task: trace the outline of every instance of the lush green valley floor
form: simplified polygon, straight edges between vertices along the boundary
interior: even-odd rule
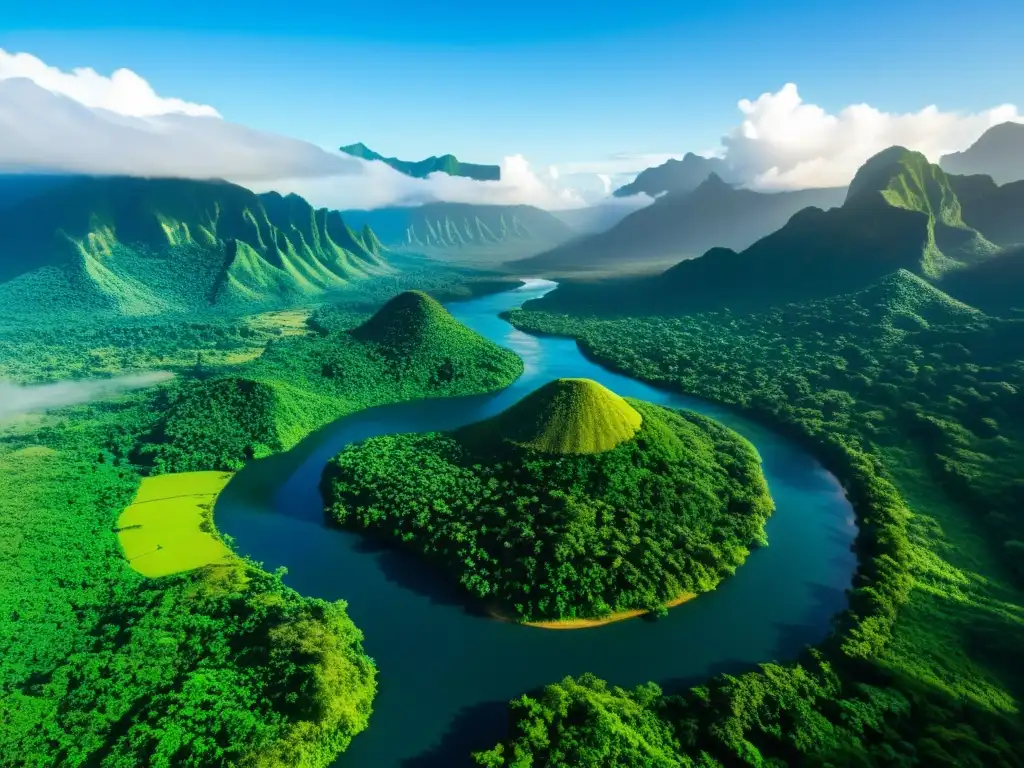
[[[344,604],[304,598],[248,562],[149,580],[132,570],[120,551],[116,530],[118,514],[131,502],[140,479],[135,469],[104,448],[110,435],[144,419],[145,397],[135,397],[127,403],[72,409],[35,430],[7,428],[0,446],[0,675],[0,751],[4,764],[47,767],[58,765],[149,766],[268,765],[327,765],[367,723],[376,686],[373,662],[363,653],[360,633],[346,616]]]
[[[249,456],[284,448],[327,421],[368,405],[430,395],[478,392],[506,385],[523,370],[519,358],[470,333],[422,293],[412,303],[431,315],[418,344],[404,359],[371,340],[359,340],[347,330],[368,318],[373,296],[365,293],[362,301],[316,311],[275,312],[243,317],[206,317],[189,324],[176,317],[24,333],[15,328],[0,341],[0,375],[23,383],[160,367],[176,368],[181,376],[156,388],[100,403],[8,419],[0,424],[0,763],[48,768],[55,765],[149,766],[326,766],[367,724],[376,687],[376,670],[342,604],[306,599],[252,563],[235,560],[149,580],[131,568],[118,542],[118,517],[132,503],[143,477],[179,467],[201,470],[237,467]],[[470,295],[477,287],[453,288]],[[264,440],[253,450],[255,433]]]
[[[477,756],[484,765],[761,765],[766,764],[1019,766],[1024,764],[1024,731],[1020,710],[1024,689],[1019,650],[1024,646],[1024,595],[1021,591],[1023,524],[1020,469],[1024,459],[1024,323],[985,317],[907,273],[899,273],[860,293],[748,315],[724,312],[684,317],[606,320],[528,311],[512,312],[512,323],[528,331],[574,336],[595,359],[640,378],[743,408],[810,445],[843,482],[860,518],[859,571],[848,611],[836,619],[834,637],[796,666],[764,665],[759,672],[717,678],[696,689],[665,696],[649,686],[627,693],[588,677],[565,681],[512,703],[513,732],[508,742]]]

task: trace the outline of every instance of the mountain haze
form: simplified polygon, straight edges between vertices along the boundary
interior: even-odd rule
[[[642,193],[654,197],[667,193],[692,191],[702,184],[712,173],[726,180],[737,181],[732,176],[724,160],[717,158],[707,158],[688,152],[681,161],[671,158],[661,165],[646,169],[638,175],[634,181],[615,190],[613,194],[618,198]]]
[[[531,258],[507,265],[514,272],[547,275],[570,274],[594,270],[637,271],[648,265],[665,265],[686,258],[696,256],[715,246],[742,249],[785,224],[794,213],[809,206],[830,207],[842,203],[845,193],[844,189],[813,189],[794,192],[765,193],[733,188],[713,173],[695,191],[668,193],[650,205],[632,213],[606,232],[577,240]]]
[[[939,164],[947,173],[963,175],[983,174],[992,177],[999,185],[1017,181],[1024,180],[1024,123],[1007,122],[990,128],[972,145],[964,151],[945,155],[940,159]]]
[[[987,175],[961,176],[949,175],[949,179],[961,204],[962,216],[965,223],[981,232],[987,239],[1001,246],[1024,244],[1024,181],[1013,182],[999,186]]]
[[[699,258],[682,261],[656,277],[606,282],[601,284],[568,283],[531,305],[541,309],[595,313],[687,313],[727,308],[745,310],[765,306],[827,297],[860,289],[900,269],[935,282],[992,258],[1000,249],[962,221],[960,204],[946,174],[918,153],[895,146],[870,159],[858,172],[841,207],[825,211],[812,207],[797,212],[783,227],[740,252],[721,247],[711,249]]]
[[[461,162],[453,155],[432,156],[421,161],[408,161],[380,155],[361,143],[339,147],[341,152],[370,161],[381,161],[407,176],[424,179],[432,173],[439,172],[458,177],[464,177],[480,181],[500,181],[500,166],[467,163]]]
[[[431,203],[420,206],[386,208],[368,211],[346,211],[342,215],[355,226],[369,226],[389,249],[457,258],[474,258],[492,255],[508,259],[534,254],[572,239],[576,233],[555,215],[541,209],[524,205],[482,205],[459,203]]]

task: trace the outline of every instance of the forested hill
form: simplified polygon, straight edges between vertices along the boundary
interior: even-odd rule
[[[528,256],[569,241],[576,235],[571,227],[552,213],[529,205],[485,205],[454,203],[432,203],[413,207],[393,207],[367,211],[352,210],[343,213],[344,218],[355,226],[368,225],[388,248],[401,251],[454,257],[477,257],[492,254],[504,259]]]
[[[536,308],[601,314],[615,311],[626,314],[686,313],[722,308],[747,309],[830,296],[857,290],[900,268],[935,281],[993,257],[1000,249],[963,222],[960,204],[946,174],[919,154],[895,146],[870,159],[858,172],[842,207],[826,211],[810,207],[795,214],[783,227],[739,253],[727,248],[713,248],[699,258],[681,262],[656,277],[591,284],[567,284],[536,302]]]
[[[616,271],[633,271],[651,265],[665,266],[683,258],[696,256],[715,246],[744,248],[783,225],[796,212],[808,206],[829,207],[843,203],[845,189],[820,189],[795,192],[766,193],[734,188],[713,173],[695,190],[667,194],[648,206],[632,213],[606,232],[577,240],[531,258],[509,264],[509,268],[520,274],[565,275],[600,269]]]
[[[515,353],[501,347],[456,321],[437,301],[419,292],[406,292],[394,297],[361,325],[351,326],[359,318],[346,310],[322,306],[309,323],[317,334],[284,338],[271,345],[255,361],[233,368],[231,374],[196,380],[183,380],[172,387],[160,409],[160,422],[142,453],[161,471],[239,468],[247,459],[290,448],[304,436],[343,415],[388,402],[489,392],[507,386],[522,373],[523,363]]]
[[[337,212],[315,209],[297,195],[259,194],[223,181],[113,177],[85,177],[44,191],[20,203],[0,210],[0,304],[5,312],[97,311],[117,315],[141,315],[293,300],[344,287],[353,280],[387,270],[379,243],[366,232],[356,235]]]
[[[766,663],[743,674],[722,674],[687,691],[670,681],[665,695],[653,684],[625,692],[590,676],[558,682],[511,702],[512,728],[507,742],[477,756],[477,765],[734,766],[1020,766],[1024,748],[1024,667],[1020,664],[1024,638],[1024,521],[1020,469],[1024,464],[1024,322],[988,317],[959,303],[920,277],[901,270],[858,292],[741,315],[722,311],[669,318],[591,318],[522,310],[512,312],[512,324],[530,332],[571,336],[598,362],[659,385],[741,408],[803,441],[838,476],[858,516],[858,567],[846,612],[833,618],[831,638],[792,664]]]
[[[480,181],[500,181],[500,166],[466,163],[460,161],[453,155],[432,156],[420,161],[407,161],[392,157],[386,157],[375,152],[362,143],[357,143],[340,147],[341,152],[370,161],[381,161],[403,174],[417,178],[425,178],[432,173],[439,172],[453,176],[469,178]]]
[[[755,448],[723,426],[698,414],[673,411],[636,400],[625,400],[592,380],[560,379],[544,385],[496,417],[446,433],[386,435],[348,446],[325,467],[321,485],[330,515],[336,522],[359,531],[374,531],[439,563],[468,593],[495,606],[500,614],[522,621],[608,620],[621,611],[649,611],[713,588],[743,563],[751,546],[764,543],[763,524],[774,509]]]

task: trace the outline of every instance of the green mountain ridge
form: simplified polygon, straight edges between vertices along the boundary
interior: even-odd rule
[[[432,156],[420,161],[407,161],[392,157],[386,157],[375,152],[361,142],[340,147],[341,152],[370,161],[381,161],[403,174],[416,178],[425,178],[432,173],[438,172],[457,177],[464,177],[480,181],[500,181],[500,166],[496,165],[473,164],[460,161],[453,155]]]
[[[724,308],[749,310],[768,305],[820,298],[856,290],[900,269],[939,282],[955,271],[969,268],[997,255],[999,248],[963,222],[959,202],[947,175],[919,154],[895,146],[870,159],[858,172],[841,207],[825,211],[809,207],[793,215],[784,226],[740,252],[725,248],[713,248],[699,258],[682,261],[656,277],[597,284],[566,284],[536,302],[538,308],[599,314],[611,311],[648,314],[689,313]]]
[[[256,194],[240,186],[220,181],[115,177],[87,177],[48,190],[0,212],[0,303],[7,312],[53,309],[104,312],[119,315],[142,315],[293,301],[343,288],[354,280],[389,271],[377,239],[351,231],[339,213],[313,207],[297,195]]]
[[[948,176],[938,165],[930,163],[922,153],[895,146],[884,150],[867,161],[858,171],[851,183],[844,208],[890,206],[894,208],[922,213],[928,216],[928,241],[924,250],[921,267],[929,276],[938,278],[946,271],[995,253],[998,249],[963,221],[961,205]]]
[[[574,230],[552,213],[527,205],[482,205],[455,203],[429,203],[421,206],[385,208],[367,211],[352,210],[343,212],[344,218],[357,226],[369,226],[389,249],[404,252],[460,257],[494,254],[502,258],[513,258],[532,254],[568,241],[575,236]]]
[[[642,417],[627,401],[598,383],[588,379],[558,379],[545,385],[494,418],[463,429],[458,434],[468,441],[477,444],[504,442],[523,448],[549,454],[587,454],[604,452],[632,438],[641,427]]]

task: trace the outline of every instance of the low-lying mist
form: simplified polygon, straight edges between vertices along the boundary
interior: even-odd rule
[[[156,371],[144,373],[124,375],[105,379],[66,381],[35,385],[22,385],[0,379],[0,420],[17,415],[90,402],[115,396],[131,390],[148,387],[170,379],[175,375],[167,371]]]

